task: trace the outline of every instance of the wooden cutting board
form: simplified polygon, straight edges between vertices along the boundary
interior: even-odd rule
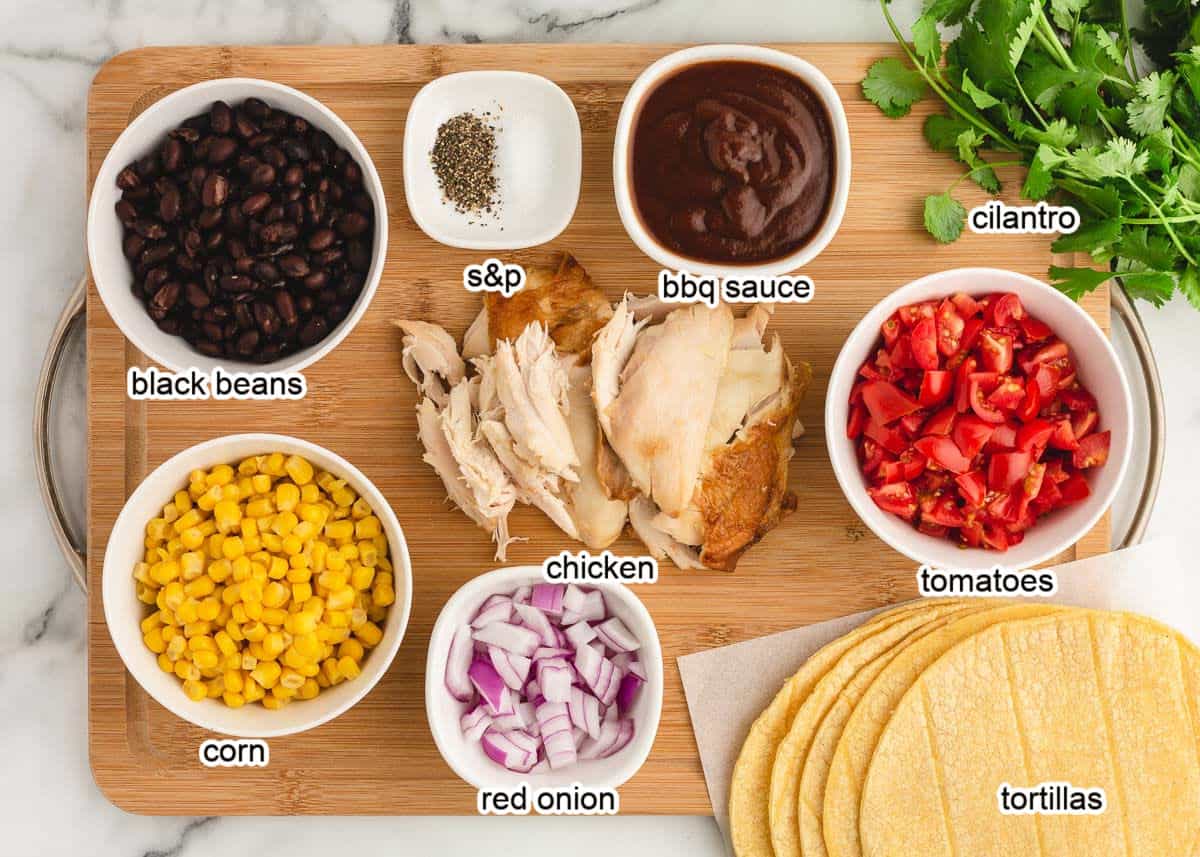
[[[408,213],[403,192],[401,149],[406,111],[417,89],[438,75],[472,69],[515,69],[542,74],[558,83],[574,101],[583,127],[582,195],[573,223],[551,246],[516,258],[534,262],[549,249],[570,249],[611,297],[653,290],[658,267],[637,250],[620,225],[610,184],[614,126],[625,92],[641,69],[676,46],[577,45],[149,48],[119,55],[99,70],[89,96],[87,126],[88,185],[118,133],[142,110],[166,93],[200,80],[229,76],[266,77],[304,90],[328,104],[355,130],[372,154],[388,198],[391,239],[382,283],[364,319],[337,350],[308,370],[309,397],[297,403],[179,402],[145,404],[125,399],[125,371],[146,361],[120,334],[92,288],[88,295],[89,533],[89,744],[95,781],[114,803],[131,812],[161,814],[433,814],[474,812],[475,795],[440,759],[424,717],[423,677],[429,631],[443,602],[465,581],[496,566],[488,538],[448,504],[437,476],[421,462],[415,427],[413,386],[401,374],[395,317],[436,320],[458,337],[480,306],[461,286],[461,271],[483,254],[446,248],[423,236]],[[391,671],[361,703],[341,718],[306,734],[271,741],[271,762],[266,769],[204,769],[197,761],[197,747],[208,735],[161,709],[125,672],[104,625],[100,575],[108,534],[126,498],[150,469],[182,448],[215,436],[249,430],[289,433],[327,446],[362,468],[394,506],[410,546],[414,580],[412,620]],[[921,136],[921,120],[934,106],[925,103],[904,121],[889,121],[861,97],[859,81],[874,58],[895,53],[894,46],[867,44],[780,45],[816,64],[834,81],[847,110],[853,143],[853,183],[845,221],[831,246],[806,271],[816,282],[816,299],[809,305],[781,307],[773,323],[792,359],[811,362],[815,377],[801,414],[808,431],[791,466],[791,484],[801,507],[744,558],[735,574],[681,572],[665,564],[659,584],[637,588],[659,626],[667,677],[661,726],[648,762],[620,792],[625,813],[711,813],[675,660],[680,655],[914,597],[914,566],[870,534],[845,501],[831,472],[822,435],[823,398],[830,368],[848,331],[877,300],[913,278],[948,268],[989,264],[1044,278],[1051,259],[1046,238],[967,235],[951,246],[936,245],[922,230],[921,199],[948,186],[960,172],[948,157],[931,153]],[[538,512],[520,508],[511,519],[512,531],[530,539],[510,547],[510,564],[537,563],[570,544]],[[1107,521],[1073,550],[1080,557],[1108,550]],[[1084,305],[1107,330],[1108,294],[1100,289]],[[969,207],[985,197],[970,188],[959,195]],[[614,549],[634,553],[638,544],[626,537]],[[1011,201],[1020,182],[1005,173]]]

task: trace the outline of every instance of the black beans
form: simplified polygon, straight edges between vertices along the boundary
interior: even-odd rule
[[[361,292],[373,253],[374,205],[363,189],[361,167],[323,131],[256,98],[235,105],[219,102],[167,134],[157,149],[121,170],[115,182],[122,193],[113,210],[124,231],[122,251],[132,265],[132,290],[162,331],[185,338],[203,355],[266,363],[320,342],[348,313]]]

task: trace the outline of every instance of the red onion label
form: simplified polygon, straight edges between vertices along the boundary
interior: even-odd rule
[[[602,581],[618,581],[628,584],[645,583],[649,585],[658,581],[658,561],[650,556],[619,557],[607,550],[595,556],[586,551],[575,553],[565,551],[546,559],[543,563],[543,576],[550,583],[592,583]]]
[[[531,789],[528,783],[522,782],[515,790],[479,790],[477,797],[477,812],[482,815],[528,815],[531,811],[541,815],[616,815],[619,811],[621,801],[615,789],[590,788],[576,782],[568,786]]]

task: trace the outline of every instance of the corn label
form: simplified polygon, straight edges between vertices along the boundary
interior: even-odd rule
[[[306,376],[297,372],[229,372],[220,367],[207,374],[194,367],[180,373],[167,372],[154,367],[145,368],[131,367],[127,373],[127,396],[134,400],[169,401],[198,400],[302,400],[307,394]]]
[[[210,739],[205,741],[199,746],[198,754],[201,764],[208,768],[227,767],[265,767],[269,764],[270,752],[267,742],[260,739],[226,739],[220,740]]]
[[[614,789],[586,787],[577,782],[567,786],[532,789],[528,782],[521,782],[516,789],[508,790],[480,789],[477,795],[477,810],[480,815],[527,815],[533,812],[539,815],[617,815],[620,807],[619,795]]]

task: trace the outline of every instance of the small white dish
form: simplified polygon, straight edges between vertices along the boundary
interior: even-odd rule
[[[272,738],[302,732],[334,719],[362,699],[386,673],[400,646],[408,622],[412,597],[412,579],[410,561],[404,535],[389,503],[364,474],[340,456],[324,448],[296,438],[271,434],[238,434],[216,438],[183,450],[152,471],[138,486],[123,507],[110,534],[104,558],[102,578],[102,599],[108,631],[124,664],[143,689],[167,710],[192,724],[217,733],[246,738]],[[188,481],[188,474],[194,469],[235,463],[247,457],[272,452],[301,455],[319,470],[327,470],[345,479],[352,489],[367,500],[386,533],[395,579],[396,600],[389,610],[380,644],[366,654],[359,677],[323,691],[314,699],[296,701],[275,712],[256,704],[233,709],[214,699],[194,701],[185,696],[179,679],[160,670],[154,654],[144,644],[139,626],[148,608],[136,598],[133,568],[143,558],[145,526]]]
[[[468,71],[442,76],[425,85],[414,97],[405,121],[403,164],[406,201],[415,222],[431,239],[456,248],[488,250],[512,250],[543,244],[556,238],[570,222],[578,202],[582,169],[582,140],[578,116],[572,101],[560,87],[542,76],[516,71]],[[457,211],[453,203],[445,200],[429,158],[440,126],[451,118],[464,112],[479,115],[497,128],[496,174],[501,204],[494,214],[470,214]]]
[[[874,307],[852,331],[841,350],[832,371],[825,404],[825,429],[827,449],[839,484],[857,514],[873,532],[891,547],[918,563],[942,569],[1028,568],[1041,564],[1072,546],[1095,525],[1111,504],[1128,468],[1133,440],[1133,406],[1128,382],[1113,346],[1094,320],[1079,305],[1051,286],[1022,274],[991,268],[962,268],[931,274],[899,288]],[[1071,349],[1080,380],[1097,399],[1100,415],[1100,429],[1113,432],[1108,463],[1087,473],[1091,494],[1086,500],[1042,517],[1027,533],[1022,542],[1004,552],[961,547],[951,541],[923,534],[907,522],[880,509],[869,496],[853,442],[846,436],[850,394],[860,366],[875,349],[882,323],[903,305],[947,297],[960,291],[973,296],[1002,292],[1016,293],[1029,312],[1050,326]]]
[[[646,68],[634,82],[626,96],[618,119],[613,156],[613,179],[618,211],[626,231],[641,251],[670,271],[684,271],[695,275],[722,276],[730,274],[747,277],[779,275],[799,269],[813,260],[832,240],[842,221],[848,200],[851,180],[851,151],[849,127],[842,102],[829,78],[811,63],[783,51],[752,45],[728,44],[696,46],[668,54]],[[800,79],[818,95],[828,111],[833,134],[836,163],[832,196],[824,222],[810,240],[788,255],[767,261],[742,264],[727,262],[708,262],[681,255],[661,245],[643,223],[633,194],[631,152],[634,130],[642,101],[663,82],[687,66],[722,61],[751,62],[775,67]]]
[[[359,138],[330,108],[300,90],[270,81],[246,78],[226,78],[201,82],[173,92],[148,107],[127,126],[106,155],[93,186],[88,209],[87,246],[91,273],[104,307],[129,341],[150,359],[172,371],[181,372],[193,367],[206,374],[219,366],[232,370],[268,372],[300,371],[332,351],[345,338],[363,316],[380,282],[387,250],[388,236],[387,206],[383,186],[373,162]],[[113,209],[122,194],[115,181],[118,174],[127,165],[154,150],[166,139],[168,133],[191,117],[207,112],[215,101],[222,100],[232,105],[256,96],[274,107],[301,117],[330,135],[337,145],[347,150],[361,169],[364,187],[372,199],[375,209],[372,262],[362,290],[347,316],[321,341],[271,363],[252,363],[202,355],[181,337],[161,332],[131,288],[133,273],[122,251],[122,227]]]
[[[649,612],[629,587],[612,581],[585,585],[602,591],[610,614],[620,618],[641,643],[640,658],[648,677],[633,708],[636,735],[626,747],[607,758],[579,762],[563,770],[532,774],[510,772],[487,757],[479,743],[467,740],[462,734],[459,721],[467,706],[453,698],[446,687],[444,677],[450,644],[456,628],[471,619],[485,599],[494,594],[510,594],[521,586],[545,582],[541,566],[519,566],[492,571],[468,581],[447,601],[434,625],[429,644],[425,692],[427,717],[436,745],[447,763],[458,776],[478,789],[511,789],[526,781],[535,789],[565,786],[578,782],[593,788],[618,788],[638,771],[648,756],[658,729],[663,699],[663,661],[658,633]]]

